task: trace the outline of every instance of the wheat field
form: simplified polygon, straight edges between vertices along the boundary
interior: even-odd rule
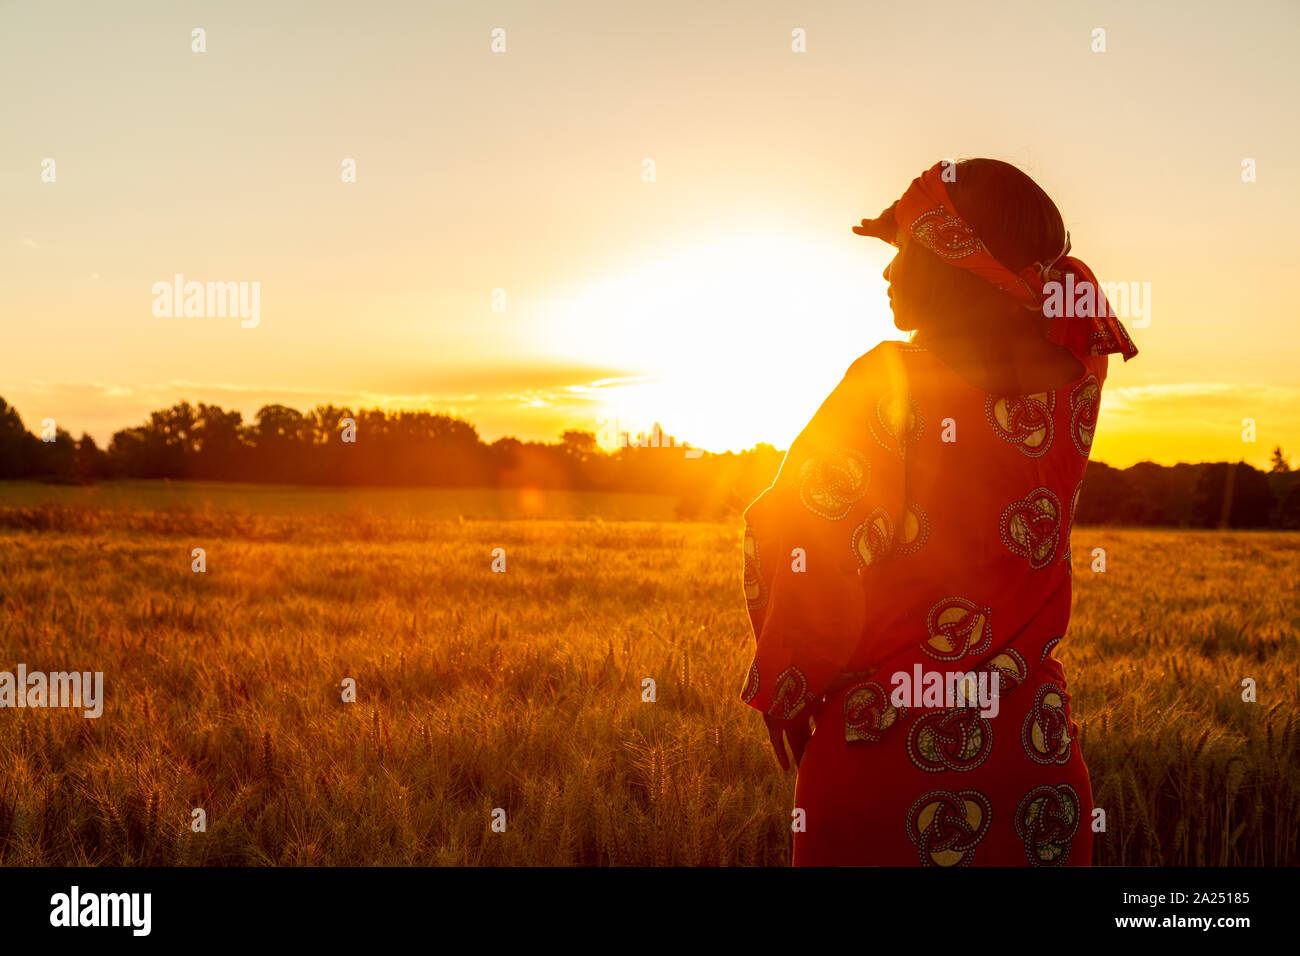
[[[624,520],[451,518],[427,514],[225,512],[55,501],[8,501],[0,494],[0,669],[104,671],[107,704],[99,720],[61,709],[0,709],[0,862],[7,865],[787,865],[794,776],[778,770],[759,717],[736,697],[752,643],[740,587],[740,525]],[[1060,646],[1097,804],[1107,811],[1107,832],[1096,835],[1094,863],[1105,865],[1294,865],[1300,861],[1300,723],[1296,702],[1300,680],[1300,534],[1075,529],[1075,606],[1070,632]],[[1090,571],[1094,547],[1106,548],[1106,573]],[[1257,682],[1258,702],[1242,702],[1244,678]],[[206,573],[191,571],[193,548],[206,551]],[[505,550],[506,573],[491,571],[494,548]],[[356,703],[342,701],[345,677],[356,681]],[[206,832],[190,828],[195,807],[206,813]],[[642,701],[644,679],[655,680],[656,701]],[[491,828],[495,808],[505,810],[505,833]]]

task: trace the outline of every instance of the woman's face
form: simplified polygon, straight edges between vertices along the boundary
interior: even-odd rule
[[[887,292],[895,326],[902,331],[915,331],[923,321],[918,312],[916,291],[918,287],[915,256],[907,254],[912,247],[911,237],[903,230],[899,230],[896,244],[898,251],[881,275],[889,282]]]
[[[942,335],[956,334],[973,327],[987,329],[991,320],[1010,317],[1023,318],[1023,312],[1017,304],[983,280],[943,262],[901,229],[895,241],[898,252],[881,273],[888,283],[888,294],[894,324],[900,331]]]

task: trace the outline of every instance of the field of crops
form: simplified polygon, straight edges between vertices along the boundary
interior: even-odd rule
[[[737,699],[752,640],[740,590],[740,526],[623,519],[638,503],[581,497],[520,500],[495,493],[442,493],[410,507],[379,507],[343,492],[302,492],[236,509],[238,489],[103,488],[96,499],[14,485],[0,488],[0,670],[103,670],[107,700],[100,719],[61,709],[0,709],[0,861],[4,864],[787,864],[794,777],[778,770],[759,717]],[[1075,529],[1075,607],[1070,633],[1060,646],[1097,804],[1107,811],[1107,831],[1096,836],[1095,864],[1300,864],[1300,534]],[[1106,548],[1106,573],[1090,571],[1092,548]],[[1258,686],[1258,702],[1241,700],[1246,677]],[[190,827],[195,807],[206,812],[206,832]],[[205,550],[206,572],[192,571],[194,548]],[[645,677],[656,681],[656,701],[642,701]],[[356,681],[356,703],[343,701],[347,678]],[[496,808],[504,810],[505,832],[491,827]]]

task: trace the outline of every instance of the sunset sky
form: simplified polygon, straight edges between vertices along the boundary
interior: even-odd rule
[[[1300,203],[1296,3],[1083,3],[593,2],[0,2],[0,393],[35,431],[43,417],[100,441],[180,398],[238,408],[250,419],[262,404],[416,407],[455,412],[476,424],[482,436],[554,440],[564,428],[663,428],[708,450],[788,443],[857,356],[898,333],[891,325],[881,271],[892,253],[883,243],[852,236],[850,226],[890,204],[914,176],[942,157],[992,156],[1020,165],[1058,201],[1078,254],[1105,280],[1152,283],[1150,327],[1130,329],[1142,354],[1126,365],[1113,357],[1093,458],[1113,464],[1240,459],[1262,466],[1277,443],[1300,465],[1300,326],[1290,295]],[[153,284],[179,273],[193,281],[260,282],[260,324],[246,330],[237,317],[155,317]],[[1257,421],[1257,443],[1242,443],[1242,419]],[[491,52],[493,28],[506,30],[506,53]],[[1242,159],[1256,160],[1257,182],[1242,182]],[[356,183],[340,181],[344,159],[356,159]],[[191,52],[193,29],[206,30],[206,53]],[[794,29],[806,30],[807,53],[791,52]],[[1094,27],[1106,30],[1106,53],[1092,53]],[[55,159],[56,181],[42,182],[44,159]],[[505,312],[492,311],[494,289],[505,290]],[[656,182],[643,182],[644,159],[654,159]]]

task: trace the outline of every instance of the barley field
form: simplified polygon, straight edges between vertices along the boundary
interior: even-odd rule
[[[787,865],[794,775],[778,770],[759,717],[737,699],[752,640],[740,590],[739,525],[620,520],[618,503],[566,498],[538,518],[536,504],[446,492],[405,509],[376,509],[290,494],[231,511],[237,493],[213,489],[201,505],[155,507],[157,490],[51,491],[16,485],[0,491],[0,670],[103,670],[107,704],[99,720],[58,709],[0,709],[0,862],[7,865],[664,865]],[[1098,806],[1107,810],[1107,832],[1097,835],[1094,863],[1105,865],[1296,865],[1300,835],[1300,535],[1075,528],[1075,606],[1071,630],[1060,646]],[[1094,547],[1106,548],[1106,573],[1090,571]],[[206,573],[190,570],[194,547],[206,550]],[[192,809],[205,809],[206,832],[191,831]],[[1257,683],[1258,702],[1242,702],[1244,678]],[[643,679],[656,681],[656,702],[642,702]],[[506,812],[505,833],[490,828],[494,807]],[[356,703],[342,701],[344,679],[356,680]],[[505,550],[506,573],[490,571],[497,548]]]

